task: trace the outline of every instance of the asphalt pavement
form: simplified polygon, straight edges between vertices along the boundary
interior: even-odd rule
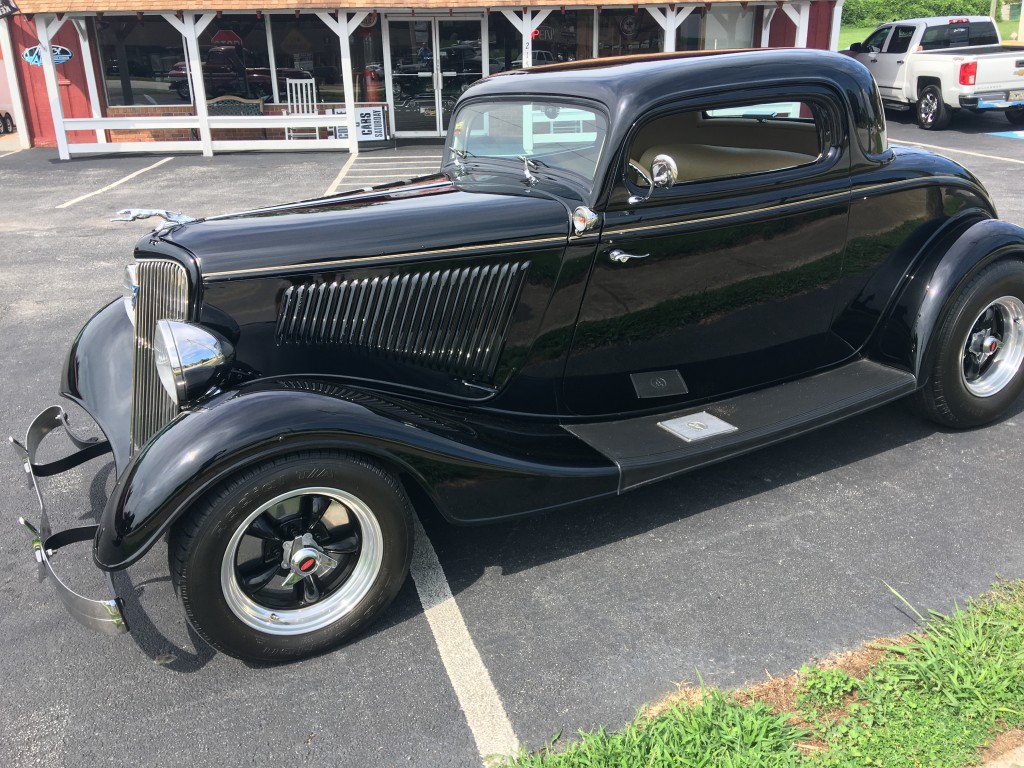
[[[809,659],[914,628],[913,619],[885,586],[889,583],[918,608],[950,609],[955,601],[984,591],[997,575],[1024,578],[1022,400],[1000,424],[966,433],[937,429],[898,403],[787,443],[604,502],[479,528],[451,528],[427,516],[422,523],[458,612],[520,744],[534,750],[558,732],[624,724],[643,705],[688,680],[726,686],[789,672]],[[481,758],[464,699],[453,681],[416,583],[408,582],[387,614],[368,634],[334,653],[288,666],[258,668],[214,652],[190,631],[170,586],[163,545],[115,580],[133,622],[133,634],[114,639],[92,634],[70,620],[47,583],[37,584],[27,537],[14,520],[36,512],[14,455],[0,462],[0,561],[6,563],[0,597],[1,765],[143,765],[480,766]],[[0,430],[20,436],[33,416],[53,402],[66,347],[92,312],[120,293],[121,274],[135,241],[151,223],[110,224],[111,212],[128,206],[179,209],[198,216],[301,198],[423,172],[440,157],[437,145],[408,145],[391,152],[365,153],[349,165],[345,154],[316,153],[183,156],[120,156],[59,162],[51,149],[0,154]],[[942,134],[919,131],[908,116],[890,115],[890,140],[930,145],[974,170],[993,194],[1003,218],[1024,226],[1024,139],[994,135],[1011,127],[1000,117],[961,116]],[[113,481],[110,464],[99,459],[44,484],[55,526],[89,523],[97,517]],[[63,571],[86,592],[101,593],[102,581],[85,550],[61,558]]]

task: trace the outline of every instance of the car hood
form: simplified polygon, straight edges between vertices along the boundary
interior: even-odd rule
[[[204,219],[168,230],[160,238],[190,251],[207,280],[335,269],[349,261],[358,264],[362,259],[386,256],[424,258],[432,254],[474,249],[492,244],[501,248],[541,240],[568,239],[570,215],[566,204],[533,189],[512,193],[506,185],[500,192],[465,191],[444,176],[431,176],[396,185]]]

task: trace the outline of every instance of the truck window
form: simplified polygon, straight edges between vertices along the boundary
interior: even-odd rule
[[[885,27],[877,30],[866,39],[862,46],[864,50],[872,52],[880,52],[889,33],[891,28]]]
[[[889,40],[888,44],[885,50],[886,53],[898,54],[907,52],[915,32],[916,28],[912,26],[897,26]]]
[[[923,34],[920,46],[921,50],[925,51],[941,49],[947,47],[949,43],[949,26],[934,26],[927,28]]]
[[[972,22],[969,26],[969,45],[973,46],[978,45],[995,45],[999,43],[999,39],[993,22],[986,21],[984,22]]]

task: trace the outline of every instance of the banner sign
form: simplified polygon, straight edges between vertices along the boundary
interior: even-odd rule
[[[13,0],[0,0],[0,19],[3,19],[13,15],[19,11],[18,7]]]
[[[50,49],[53,62],[58,65],[65,63],[73,57],[73,52],[63,46],[51,45]],[[22,55],[22,58],[31,65],[38,66],[42,66],[41,46],[37,45],[25,50]]]
[[[355,107],[357,137],[359,141],[384,141],[388,139],[384,106],[371,106],[363,107]],[[347,138],[347,126],[339,126],[334,129],[336,137],[340,139]],[[345,109],[335,109],[334,114],[344,114]]]

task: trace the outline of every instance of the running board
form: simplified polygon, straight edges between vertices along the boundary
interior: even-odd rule
[[[699,407],[675,412],[611,422],[566,425],[565,429],[617,464],[620,474],[619,493],[763,447],[860,413],[909,394],[917,387],[913,374],[866,360],[858,360],[829,371]]]

